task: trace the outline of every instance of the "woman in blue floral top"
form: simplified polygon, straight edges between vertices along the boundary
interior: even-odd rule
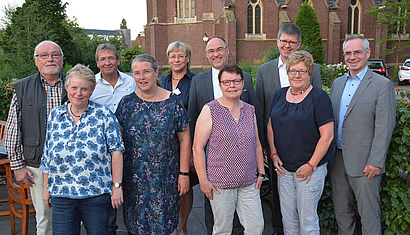
[[[120,124],[125,144],[123,188],[124,192],[124,222],[129,234],[171,234],[176,235],[176,228],[178,224],[179,197],[187,192],[189,188],[189,166],[191,153],[190,149],[189,120],[182,101],[175,95],[157,85],[158,68],[154,59],[149,55],[138,55],[132,62],[133,75],[139,89],[129,95],[123,97],[118,106],[116,114]]]
[[[43,201],[50,207],[49,200],[51,195],[52,215],[52,224],[53,234],[80,234],[80,223],[82,220],[88,234],[108,234],[109,216],[109,207],[119,208],[123,201],[123,194],[121,186],[123,161],[122,156],[124,149],[118,122],[113,113],[107,108],[89,100],[96,83],[93,71],[82,65],[77,65],[67,73],[66,86],[69,101],[53,110],[48,117],[46,140],[40,169],[44,174],[44,186]]]

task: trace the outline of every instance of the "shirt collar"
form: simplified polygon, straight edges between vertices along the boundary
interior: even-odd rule
[[[285,66],[286,68],[286,64],[283,63],[281,56],[279,56],[278,63],[278,68],[282,67],[280,66]]]
[[[102,74],[100,71],[96,76],[95,75],[96,79],[97,82],[101,82],[105,84],[109,84],[104,78],[103,80]],[[123,77],[121,76],[121,72],[117,70],[117,71],[119,75],[118,81],[117,82],[118,84],[122,84],[123,82]]]
[[[50,87],[54,87],[59,84],[60,84],[61,80],[62,81],[61,72],[57,81],[54,85],[55,86],[51,86],[43,76],[40,74],[40,78],[44,86],[45,85],[50,86]]]
[[[69,115],[68,110],[68,104],[71,102],[68,100],[60,107],[64,107],[62,109],[58,109],[56,110],[60,112],[56,113],[61,116],[66,114]],[[89,102],[87,106],[87,107],[84,112],[88,113],[89,112],[94,108],[95,104],[96,103],[90,100],[87,102]]]
[[[368,66],[367,66],[354,77],[356,77],[361,81],[366,73],[368,69]],[[350,75],[350,71],[348,71],[347,75],[347,79],[351,79],[352,77]]]

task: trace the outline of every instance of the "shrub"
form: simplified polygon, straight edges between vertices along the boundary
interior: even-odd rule
[[[397,99],[396,118],[396,123],[386,161],[386,174],[382,177],[381,205],[383,216],[383,221],[382,225],[385,234],[409,234],[410,214],[410,203],[409,199],[410,191],[410,178],[408,174],[410,170],[409,158],[410,142],[410,91],[397,88],[397,95],[401,98]]]
[[[322,84],[330,88],[332,85],[334,80],[339,77],[347,73],[348,69],[348,68],[345,64],[341,63],[337,63],[339,64],[327,64],[329,65],[323,64],[319,64],[321,77],[322,81]]]

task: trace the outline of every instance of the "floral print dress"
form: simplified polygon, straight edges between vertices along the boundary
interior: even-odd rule
[[[182,132],[188,127],[189,119],[182,102],[174,94],[164,101],[154,102],[145,102],[132,92],[121,100],[115,114],[124,130],[123,138],[125,146],[123,176],[124,210],[124,223],[130,233],[137,234],[171,234],[178,225],[179,205],[179,196],[177,183],[179,167],[179,143],[176,132]]]

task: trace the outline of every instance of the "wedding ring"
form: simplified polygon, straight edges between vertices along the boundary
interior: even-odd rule
[[[278,171],[277,167],[276,169],[275,167],[275,171]]]

